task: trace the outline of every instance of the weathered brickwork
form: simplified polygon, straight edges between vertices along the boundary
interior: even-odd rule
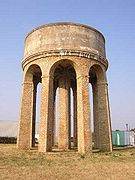
[[[21,104],[19,133],[18,134],[18,149],[30,149],[33,145],[34,147],[36,106],[36,91],[38,82],[42,83],[40,113],[40,126],[38,152],[46,152],[51,151],[56,143],[56,116],[55,112],[56,106],[56,90],[59,89],[58,116],[59,120],[58,131],[58,149],[65,151],[71,149],[71,141],[73,141],[73,147],[77,148],[79,153],[83,154],[88,152],[92,152],[92,135],[90,115],[91,109],[89,98],[91,91],[89,94],[89,85],[91,82],[93,94],[94,133],[94,147],[104,151],[112,151],[111,127],[110,120],[110,113],[107,82],[106,75],[106,71],[108,67],[108,63],[105,52],[105,40],[103,36],[100,32],[93,28],[85,25],[73,23],[55,23],[44,25],[35,29],[26,36],[25,43],[25,47],[24,58],[22,62],[23,72],[22,97]],[[71,88],[73,91],[73,121],[74,119],[73,128],[73,138],[71,138],[71,115],[70,104]]]

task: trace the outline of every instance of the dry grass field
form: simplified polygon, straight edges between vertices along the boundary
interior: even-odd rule
[[[135,180],[135,149],[116,150],[111,153],[103,153],[95,152],[86,156],[82,156],[74,152],[60,152],[44,154],[38,154],[37,150],[25,151],[18,151],[15,145],[8,145],[0,144],[0,180],[6,179],[15,180],[56,180],[115,180]]]

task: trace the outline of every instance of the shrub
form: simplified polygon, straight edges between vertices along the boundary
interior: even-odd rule
[[[17,138],[15,137],[0,137],[0,143],[7,144],[16,144],[17,142]]]

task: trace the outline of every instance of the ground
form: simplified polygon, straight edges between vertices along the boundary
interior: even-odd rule
[[[94,152],[93,154],[89,154],[85,156],[82,156],[77,153],[73,152],[59,152],[44,154],[38,154],[37,150],[25,151],[20,151],[16,149],[16,145],[8,145],[0,144],[0,179],[21,180],[25,179],[26,180],[67,180],[118,180],[126,180],[135,179],[135,148],[130,149],[114,150],[113,153],[108,153]]]

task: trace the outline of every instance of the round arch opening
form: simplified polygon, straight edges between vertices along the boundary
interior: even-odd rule
[[[72,61],[68,60],[62,60],[56,64],[52,69],[51,76],[53,77],[54,97],[54,115],[53,136],[53,147],[58,147],[58,149],[66,150],[69,149],[77,149],[77,108],[76,103],[77,105],[76,98],[77,94],[76,89],[76,74]]]
[[[92,132],[92,139],[93,149],[99,149],[100,147],[100,142],[99,127],[100,129],[99,125],[98,108],[98,98],[99,94],[98,89],[98,83],[102,82],[106,79],[105,78],[104,72],[101,66],[97,64],[96,64],[92,66],[91,67],[89,71],[89,93],[90,97],[91,111],[91,116]]]

